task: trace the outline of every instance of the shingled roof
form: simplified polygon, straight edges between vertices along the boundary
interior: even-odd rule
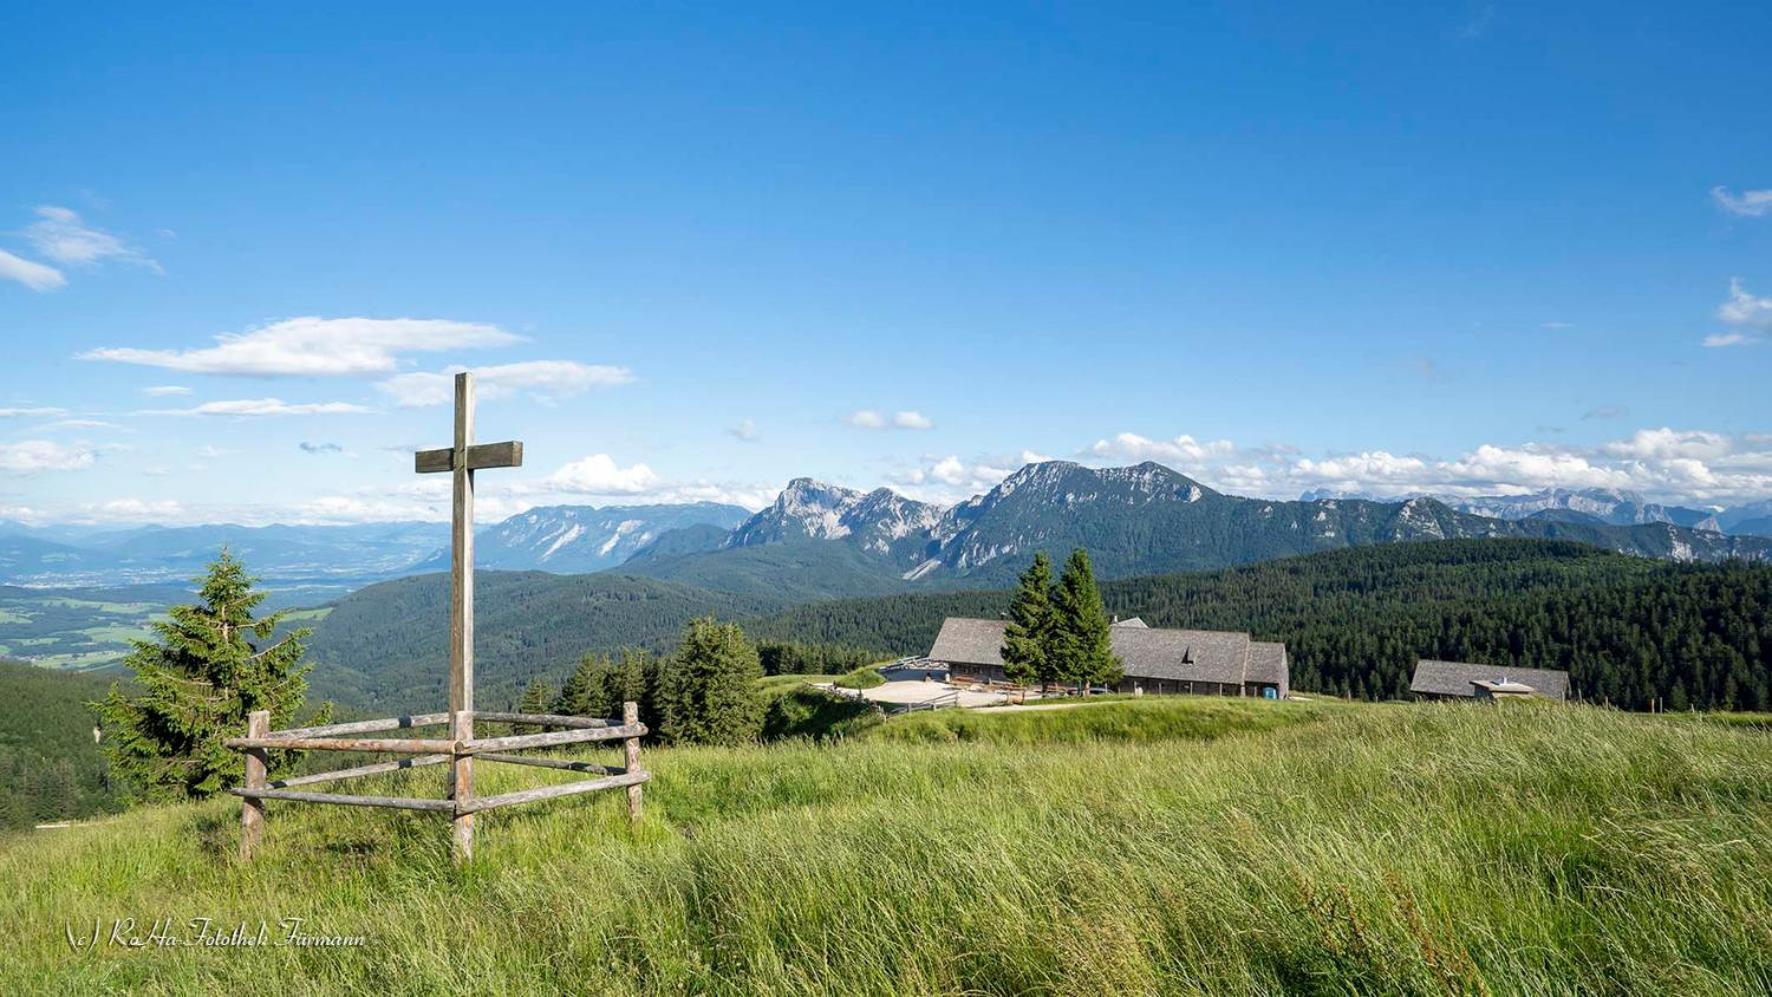
[[[1111,648],[1123,661],[1126,676],[1133,678],[1242,684],[1246,681],[1280,682],[1286,666],[1283,644],[1255,644],[1246,633],[1123,626],[1110,627]],[[1007,621],[951,617],[946,619],[927,657],[950,664],[1002,666],[1000,652]]]
[[[1565,700],[1568,694],[1569,675],[1566,671],[1431,660],[1418,660],[1411,683],[1411,692],[1429,695],[1474,697],[1476,682],[1497,682],[1522,683],[1548,699]]]

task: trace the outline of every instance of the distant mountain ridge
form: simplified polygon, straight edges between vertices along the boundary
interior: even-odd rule
[[[750,515],[749,511],[734,505],[702,502],[695,503],[597,507],[587,506],[550,506],[531,509],[476,531],[475,564],[483,569],[540,570],[558,573],[588,573],[620,565],[667,534],[687,528],[712,527],[725,532],[741,525]],[[451,555],[446,545],[415,566],[415,573],[446,569]]]
[[[348,525],[272,525],[257,527],[222,524],[176,527],[149,526],[120,529],[36,527],[0,522],[0,584],[51,586],[127,585],[191,580],[226,546],[255,573],[274,583],[323,583],[345,588],[446,567],[449,559],[449,524],[437,522],[397,522]],[[712,526],[723,536],[751,514],[739,506],[705,502],[673,505],[539,507],[476,530],[476,561],[481,567],[566,573],[590,572],[616,566],[663,535],[685,527]]]
[[[1158,463],[1095,469],[1062,460],[1028,464],[988,492],[944,510],[879,489],[864,493],[803,478],[793,480],[772,505],[744,522],[716,548],[634,558],[621,571],[731,591],[767,591],[816,583],[827,596],[1004,584],[1040,549],[1060,554],[1074,546],[1087,547],[1102,577],[1207,569],[1343,547],[1422,540],[1503,537],[1567,539],[1622,553],[1679,560],[1772,559],[1772,542],[1678,525],[1669,509],[1617,494],[1609,502],[1589,496],[1506,506],[1512,517],[1480,515],[1429,497],[1387,502],[1367,499],[1263,500],[1222,494]],[[1632,519],[1620,525],[1605,517]]]

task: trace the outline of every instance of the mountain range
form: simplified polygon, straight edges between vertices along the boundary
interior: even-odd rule
[[[1087,546],[1102,577],[1207,569],[1344,547],[1431,539],[1508,537],[1568,539],[1623,553],[1679,560],[1766,559],[1772,556],[1772,501],[1711,512],[1648,502],[1634,493],[1588,490],[1477,498],[1414,497],[1403,501],[1312,494],[1294,502],[1225,495],[1155,462],[1108,469],[1049,460],[1025,466],[988,491],[949,508],[917,501],[883,488],[864,492],[798,477],[759,513],[723,504],[539,507],[482,528],[475,535],[480,568],[576,573],[612,570],[715,590],[804,599],[1004,584],[1040,549],[1061,558],[1072,546]],[[448,564],[447,526],[434,523],[244,527],[34,528],[0,522],[0,583],[31,585],[110,585],[189,580],[225,544],[274,585],[335,592],[380,580],[444,570]]]
[[[652,549],[639,551],[619,570],[712,589],[830,596],[997,585],[1008,582],[1038,549],[1060,558],[1074,546],[1088,547],[1098,574],[1106,578],[1212,568],[1352,546],[1437,539],[1506,537],[1574,540],[1621,553],[1677,560],[1772,559],[1772,540],[1677,524],[1662,506],[1549,501],[1537,509],[1498,504],[1508,517],[1467,511],[1428,497],[1396,501],[1332,498],[1281,502],[1222,494],[1156,462],[1098,470],[1062,460],[1028,464],[988,492],[946,509],[906,499],[884,488],[864,493],[803,478],[792,481],[773,503],[721,538],[702,529],[691,544],[666,535]],[[1608,517],[1652,517],[1641,521],[1611,522]]]
[[[1409,497],[1433,498],[1459,511],[1488,517],[1513,520],[1540,517],[1559,521],[1611,525],[1633,525],[1665,523],[1736,535],[1772,536],[1772,499],[1724,509],[1704,509],[1650,502],[1638,492],[1609,489],[1556,489],[1523,494],[1471,497],[1421,493]],[[1393,502],[1399,499],[1378,499],[1371,495],[1319,489],[1303,493],[1301,501],[1314,501],[1333,498],[1358,498]]]

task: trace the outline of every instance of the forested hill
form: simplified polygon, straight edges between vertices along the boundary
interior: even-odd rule
[[[1205,573],[1164,575],[1107,582],[1102,589],[1110,610],[1122,616],[1139,615],[1150,625],[1242,630],[1289,645],[1293,689],[1376,698],[1403,697],[1417,657],[1571,670],[1574,687],[1582,697],[1642,710],[1658,695],[1672,708],[1772,709],[1772,566],[1676,564],[1606,553],[1586,545],[1564,542],[1487,539],[1354,548]],[[996,616],[1008,606],[1006,591],[906,595],[799,605],[750,623],[757,636],[866,646],[897,653],[926,652],[945,615]]]
[[[673,643],[688,619],[710,614],[731,620],[781,608],[786,599],[713,592],[667,582],[606,574],[556,575],[539,572],[480,571],[476,573],[476,696],[489,707],[512,703],[524,684],[539,673],[559,681],[584,652],[616,650],[628,646],[660,648]],[[335,602],[331,613],[315,624],[308,659],[316,665],[309,677],[309,701],[331,699],[353,709],[419,712],[446,707],[449,575],[432,573],[373,585]]]
[[[30,827],[33,823],[83,817],[110,807],[114,803],[105,781],[105,765],[92,733],[96,721],[84,704],[103,696],[110,682],[90,675],[39,668],[28,664],[0,659],[0,756],[0,833]]]

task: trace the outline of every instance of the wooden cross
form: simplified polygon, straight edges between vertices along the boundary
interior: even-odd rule
[[[473,374],[464,371],[455,376],[454,444],[452,448],[418,451],[415,456],[416,473],[452,472],[453,476],[449,703],[451,739],[473,740],[473,523],[474,471],[478,469],[522,466],[522,442],[474,445],[473,438],[475,398]],[[458,803],[472,797],[472,756],[457,755],[452,763],[451,796]],[[472,855],[473,814],[459,814],[454,819],[455,853],[462,861]]]

